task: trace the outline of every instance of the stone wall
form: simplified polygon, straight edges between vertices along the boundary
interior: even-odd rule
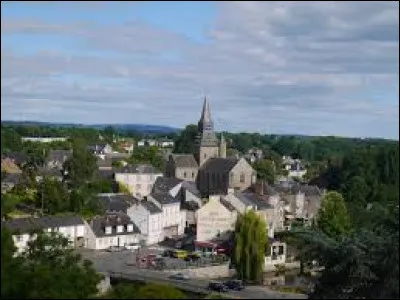
[[[233,275],[233,270],[229,270],[229,264],[222,264],[224,265],[211,266],[196,268],[198,267],[183,269],[167,270],[163,272],[165,272],[169,274],[173,274],[180,273],[187,275],[191,278],[224,278],[229,277]]]

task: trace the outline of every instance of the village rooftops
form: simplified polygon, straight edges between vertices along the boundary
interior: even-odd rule
[[[122,213],[109,213],[104,216],[98,216],[94,218],[90,221],[90,225],[94,233],[97,237],[110,236],[114,236],[130,234],[134,233],[139,234],[140,230],[126,214]],[[111,227],[111,233],[106,233],[106,227]],[[117,227],[119,226],[123,226],[123,230],[120,232],[118,232]],[[131,225],[132,231],[127,230]]]
[[[83,219],[79,216],[45,216],[38,218],[19,218],[7,220],[2,222],[2,226],[4,226],[12,232],[26,233],[30,233],[36,230],[43,230],[49,228],[66,227],[73,226],[84,225]]]
[[[174,197],[168,193],[151,193],[151,197],[160,204],[163,205],[173,204],[176,203],[180,203],[180,200]]]
[[[135,165],[128,165],[124,167],[121,171],[115,173],[128,173],[147,174],[157,174],[161,173],[160,171],[151,165],[149,164],[139,164]]]
[[[171,153],[170,158],[174,163],[176,167],[185,168],[198,168],[198,166],[197,162],[192,154],[172,154]]]
[[[122,212],[126,213],[128,208],[131,206],[139,203],[139,200],[134,197],[131,195],[129,195],[121,193],[115,194],[117,193],[102,193],[97,195],[98,198],[100,203],[105,210],[109,212]]]
[[[236,166],[239,161],[239,159],[233,158],[210,158],[201,166],[200,170],[207,172],[218,173],[228,173]]]
[[[183,182],[183,180],[176,178],[158,177],[155,182],[153,188],[153,192],[156,193],[169,193],[169,191],[178,185]]]
[[[159,207],[152,202],[147,200],[144,200],[140,202],[140,206],[141,205],[151,214],[155,214],[160,213],[163,211]]]

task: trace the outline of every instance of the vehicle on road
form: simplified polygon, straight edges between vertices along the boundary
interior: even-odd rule
[[[208,286],[208,289],[211,290],[219,292],[228,292],[228,288],[222,283],[221,282],[211,281]]]
[[[188,252],[184,250],[174,250],[172,256],[175,258],[179,258],[184,259],[188,254]]]
[[[138,243],[130,243],[126,245],[125,244],[125,248],[128,250],[136,250],[140,249],[140,244]]]
[[[225,282],[224,283],[224,284],[227,288],[232,290],[239,291],[243,290],[244,288],[243,282],[240,280],[229,280]]]
[[[181,273],[175,273],[177,274],[173,274],[169,276],[169,278],[177,280],[188,280],[190,279],[188,275]]]
[[[184,259],[186,261],[198,261],[200,259],[200,255],[199,255],[196,253],[191,253],[187,255]]]
[[[107,249],[105,249],[109,252],[120,252],[126,249],[124,248],[126,247],[120,246],[111,246]]]
[[[165,250],[162,255],[164,257],[173,257],[173,250]]]

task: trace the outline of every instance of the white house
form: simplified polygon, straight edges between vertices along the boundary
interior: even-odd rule
[[[140,164],[138,165],[129,165],[125,166],[122,170],[115,173],[115,180],[120,183],[126,186],[129,190],[131,194],[139,199],[143,199],[145,197],[150,194],[154,184],[157,178],[163,176],[162,172],[161,172],[152,166],[148,164]]]
[[[20,139],[24,142],[28,142],[26,141],[33,142],[45,143],[58,142],[64,142],[68,140],[68,138],[66,137],[23,137]]]
[[[140,243],[140,230],[125,213],[107,213],[106,215],[93,218],[90,222],[86,224],[85,232],[86,246],[88,248],[97,250],[106,249],[112,246],[124,246],[131,243]]]
[[[36,238],[35,231],[52,232],[57,232],[68,238],[71,243],[71,246],[76,247],[81,247],[85,246],[84,242],[85,230],[85,222],[80,216],[46,216],[39,218],[20,218],[12,219],[2,222],[2,226],[5,226],[11,233],[13,237],[13,240],[18,252],[21,252],[25,250],[29,241]]]
[[[185,224],[185,213],[180,211],[180,206],[181,202],[179,198],[175,197],[168,193],[153,193],[148,196],[148,200],[151,201],[162,210],[162,215],[161,224],[163,231],[163,237],[171,237],[184,234]]]
[[[196,211],[197,218],[196,241],[209,241],[215,238],[228,231],[233,231],[237,218],[237,212],[232,205],[223,199],[219,196],[210,196],[209,201]]]
[[[160,145],[158,146],[164,148],[169,147],[174,147],[174,141],[172,140],[165,139],[160,141],[159,141],[158,145]]]
[[[270,251],[269,255],[266,255],[264,259],[264,268],[266,271],[270,270],[276,266],[274,265],[282,265],[286,263],[287,251],[287,247],[286,243],[272,240],[270,244]]]
[[[162,209],[155,204],[151,201],[144,200],[134,205],[130,206],[127,210],[127,214],[131,219],[138,227],[141,233],[141,239],[145,241],[147,245],[151,245],[160,242],[164,239],[163,235],[162,224]]]

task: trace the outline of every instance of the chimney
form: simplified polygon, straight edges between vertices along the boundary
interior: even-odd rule
[[[261,181],[261,188],[260,195],[263,196],[264,194],[264,181]]]

